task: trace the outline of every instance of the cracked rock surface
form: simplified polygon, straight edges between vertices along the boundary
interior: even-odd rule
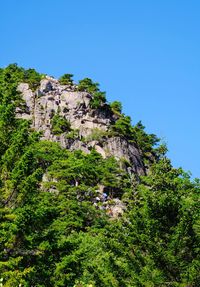
[[[116,122],[116,116],[110,110],[106,104],[97,110],[91,109],[90,104],[92,97],[89,93],[78,91],[75,85],[71,86],[61,85],[58,80],[47,76],[45,79],[41,80],[39,88],[35,91],[32,91],[27,83],[21,83],[18,87],[18,91],[21,92],[24,103],[23,109],[17,108],[16,115],[19,118],[30,120],[34,129],[42,132],[42,140],[47,140],[59,142],[63,148],[66,148],[72,150],[80,149],[86,153],[90,152],[91,148],[95,148],[103,157],[113,156],[119,161],[123,159],[130,163],[131,171],[136,174],[141,175],[145,174],[145,170],[140,151],[134,143],[130,143],[124,138],[117,136],[105,137],[105,136],[98,140],[92,138],[93,131],[99,131],[103,133],[108,131],[112,123]],[[68,138],[66,132],[56,135],[52,133],[51,120],[54,114],[58,114],[70,122],[71,130],[78,130],[78,136],[73,138]],[[87,138],[87,141],[82,140]]]

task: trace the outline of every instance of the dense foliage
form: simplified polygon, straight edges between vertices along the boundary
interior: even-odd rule
[[[87,156],[80,151],[70,152],[63,149],[56,143],[39,140],[40,135],[30,129],[30,122],[15,118],[15,108],[23,103],[16,89],[19,82],[26,80],[34,89],[38,83],[38,74],[32,70],[27,72],[13,64],[0,71],[0,275],[2,286],[11,287],[19,286],[56,287],[74,286],[78,287],[92,287],[169,286],[180,287],[191,286],[196,287],[200,286],[200,213],[199,208],[200,180],[191,181],[188,174],[181,169],[174,169],[163,151],[158,158],[150,164],[148,176],[142,176],[138,182],[128,173],[120,169],[114,158],[103,159],[94,149]],[[157,141],[154,135],[147,135],[141,123],[132,128],[129,117],[121,115],[112,130],[123,136],[130,135],[129,140],[136,141],[142,152],[156,152],[153,146]],[[126,203],[126,210],[120,218],[111,217],[109,207],[115,197]],[[96,202],[101,185],[109,197],[107,202],[101,200]],[[57,115],[56,123],[61,130],[63,125]],[[82,90],[86,87],[82,83]]]

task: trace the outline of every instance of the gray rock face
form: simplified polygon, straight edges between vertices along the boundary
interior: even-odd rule
[[[109,151],[109,155],[114,155],[117,160],[123,159],[124,160],[130,163],[131,163],[132,169],[133,172],[140,175],[144,174],[144,167],[141,159],[141,155],[139,151],[134,144],[131,144],[126,140],[122,138],[118,137],[112,137],[107,140],[104,146],[104,150],[108,150]]]
[[[29,85],[26,83],[21,83],[18,87],[18,91],[22,93],[23,99],[24,100],[26,105],[26,111],[18,109],[17,112],[17,117],[22,118],[29,120],[32,120],[32,112],[34,108],[34,104],[35,96],[31,89],[29,89]]]
[[[107,104],[98,110],[92,110],[90,107],[90,101],[92,96],[86,92],[78,92],[76,86],[70,86],[62,85],[55,79],[47,77],[41,81],[40,86],[34,93],[26,83],[21,83],[18,87],[18,91],[21,92],[26,108],[22,110],[19,107],[16,111],[16,116],[19,118],[27,119],[32,121],[32,126],[34,129],[43,133],[42,139],[59,142],[62,147],[72,150],[81,149],[86,153],[90,152],[91,148],[95,148],[103,157],[113,156],[118,160],[124,159],[131,164],[132,172],[141,175],[145,173],[145,169],[141,157],[140,152],[134,144],[130,144],[126,139],[118,137],[103,137],[103,140],[99,140],[94,137],[94,133],[106,133],[109,129],[110,125],[116,120],[115,115],[109,110]],[[69,121],[73,130],[78,130],[78,135],[75,137],[69,138],[65,132],[55,136],[52,132],[51,120],[54,114],[58,114]],[[86,141],[82,139],[87,139]]]

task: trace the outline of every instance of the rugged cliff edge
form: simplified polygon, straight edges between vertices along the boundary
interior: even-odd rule
[[[115,123],[118,118],[117,114],[114,114],[106,103],[102,105],[100,109],[92,109],[90,106],[90,102],[92,98],[91,93],[80,91],[79,92],[76,85],[61,85],[58,80],[50,77],[44,77],[46,78],[41,80],[40,85],[35,91],[32,91],[27,83],[21,83],[18,87],[18,91],[21,92],[24,102],[23,106],[16,109],[17,117],[30,120],[34,129],[42,132],[42,139],[54,141],[60,143],[62,147],[72,150],[79,149],[87,153],[93,148],[105,158],[113,155],[118,161],[124,161],[128,162],[130,172],[140,175],[145,174],[145,168],[142,159],[141,152],[135,143],[131,143],[124,137],[110,135],[109,131],[113,123]],[[58,133],[53,132],[53,117],[56,115],[64,120],[68,123],[68,128],[64,129]]]

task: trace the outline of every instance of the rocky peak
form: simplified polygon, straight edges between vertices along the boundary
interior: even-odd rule
[[[140,152],[134,143],[130,143],[124,138],[117,136],[108,136],[108,134],[111,124],[115,122],[117,117],[111,110],[107,104],[103,104],[99,109],[93,109],[90,107],[90,103],[92,96],[87,92],[78,91],[77,85],[61,85],[58,80],[50,77],[46,77],[40,81],[40,85],[36,91],[32,91],[27,83],[21,83],[18,87],[18,91],[21,92],[24,102],[24,106],[16,110],[16,117],[31,120],[32,128],[43,133],[42,140],[48,140],[55,141],[60,143],[62,147],[67,148],[71,150],[80,149],[89,154],[91,148],[95,148],[103,157],[114,156],[118,160],[124,160],[128,162],[132,171],[133,172],[140,175],[145,173],[145,169],[142,161]],[[53,132],[53,119],[56,115],[64,120],[69,124],[70,129],[61,131],[60,133]]]

